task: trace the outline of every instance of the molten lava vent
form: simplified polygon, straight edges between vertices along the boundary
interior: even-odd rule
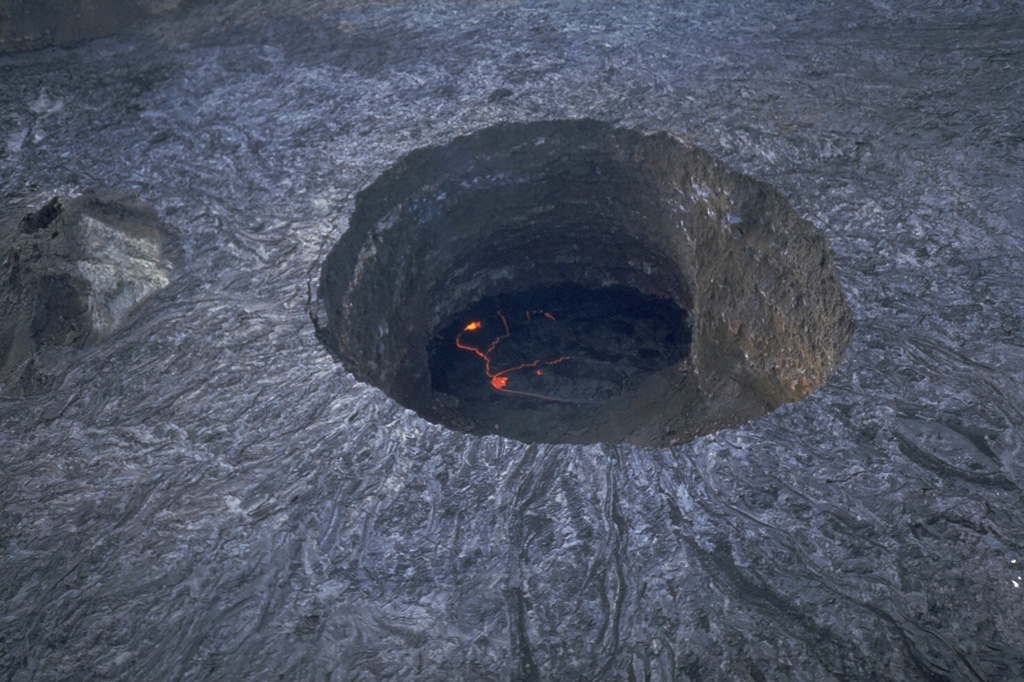
[[[824,237],[771,187],[726,168],[721,162],[665,133],[648,135],[587,120],[500,125],[407,155],[357,196],[349,227],[323,263],[315,322],[324,345],[354,374],[434,423],[478,434],[492,433],[532,442],[626,442],[659,447],[739,424],[787,402],[799,400],[824,383],[842,356],[853,329]]]

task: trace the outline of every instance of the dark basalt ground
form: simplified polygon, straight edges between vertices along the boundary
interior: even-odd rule
[[[1024,106],[1024,9],[1019,2],[686,3],[600,2],[246,2],[207,4],[177,20],[74,47],[0,56],[0,214],[9,226],[70,190],[106,186],[133,191],[181,242],[181,267],[101,343],[78,349],[45,391],[29,397],[0,397],[0,679],[14,682],[331,680],[606,681],[1020,682],[1024,675],[1024,254]],[[827,239],[857,329],[833,375],[811,395],[743,424],[672,446],[529,444],[495,435],[480,437],[430,422],[349,373],[325,351],[310,324],[322,263],[351,224],[357,196],[408,154],[505,123],[583,118],[643,133],[666,132],[772,187]],[[473,305],[466,299],[437,319],[440,325]]]

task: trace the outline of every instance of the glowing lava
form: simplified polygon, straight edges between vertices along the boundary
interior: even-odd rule
[[[497,315],[503,325],[503,331],[492,339],[486,346],[474,345],[462,339],[468,333],[478,332],[484,329],[484,322],[477,320],[469,322],[456,337],[455,344],[460,349],[472,352],[483,360],[485,373],[494,389],[507,393],[559,402],[577,402],[534,392],[516,390],[508,387],[508,375],[528,369],[535,369],[536,376],[543,376],[544,372],[538,367],[554,365],[569,360],[572,356],[562,356],[552,360],[535,360],[495,371],[492,366],[492,355],[501,342],[511,336],[511,330],[507,319],[502,312],[498,310]],[[532,311],[526,310],[525,315],[528,323],[532,321],[532,315],[538,313],[550,320],[555,321],[554,315],[545,311]]]

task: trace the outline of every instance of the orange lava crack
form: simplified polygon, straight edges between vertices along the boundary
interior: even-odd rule
[[[539,376],[543,375],[543,371],[538,367],[554,365],[569,360],[572,356],[564,356],[551,360],[544,361],[540,359],[503,369],[499,371],[493,371],[491,364],[491,355],[501,342],[512,335],[506,316],[499,310],[496,315],[500,318],[505,331],[493,339],[486,349],[463,342],[464,334],[482,330],[484,326],[483,321],[472,321],[465,325],[462,331],[456,336],[455,343],[458,348],[475,354],[483,360],[485,373],[494,389],[507,393],[553,401],[570,403],[574,401],[547,395],[508,388],[508,375],[525,369],[536,368],[535,373]],[[544,311],[528,311],[526,313],[527,322],[531,321],[533,313],[538,313],[550,320],[555,320],[554,314]]]

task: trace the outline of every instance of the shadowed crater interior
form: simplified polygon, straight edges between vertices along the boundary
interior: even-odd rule
[[[844,352],[853,328],[824,237],[768,185],[728,169],[718,160],[666,133],[644,134],[589,120],[500,125],[408,154],[357,196],[350,226],[324,262],[313,319],[322,342],[353,374],[429,420],[475,434],[493,433],[532,442],[625,442],[659,447],[739,424],[787,402],[799,400],[825,382]]]

